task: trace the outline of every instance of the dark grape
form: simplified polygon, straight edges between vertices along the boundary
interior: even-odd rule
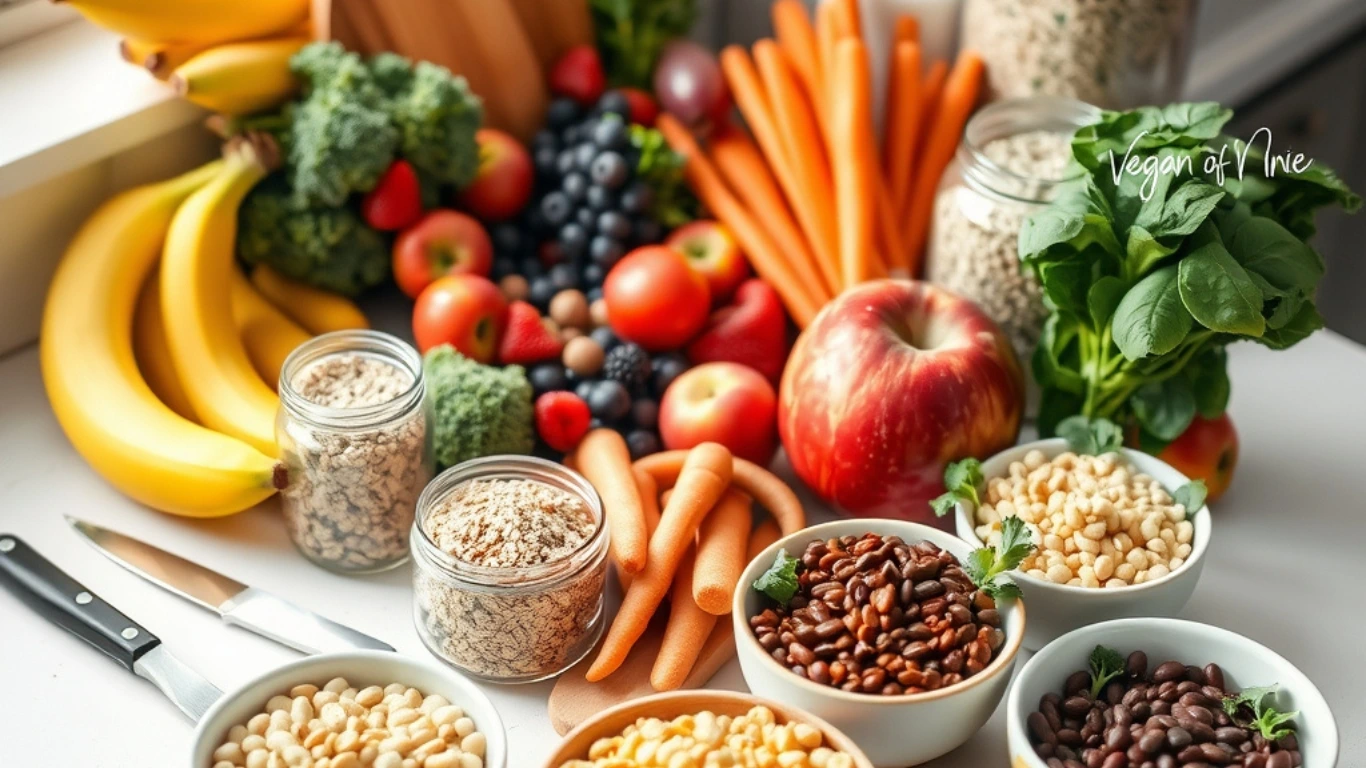
[[[596,382],[591,379],[585,379],[578,382],[574,388],[575,394],[586,402]]]
[[[609,269],[617,263],[625,254],[625,249],[620,243],[605,235],[600,234],[593,237],[589,245],[589,257],[594,264],[600,265],[604,268]]]
[[[589,186],[586,196],[586,202],[588,207],[592,210],[598,212],[608,210],[616,206],[617,202],[615,195],[609,190],[604,187],[595,184]]]
[[[568,385],[565,368],[558,360],[539,364],[532,367],[527,373],[527,377],[537,395],[550,391],[565,390]]]
[[[575,168],[582,171],[589,172],[598,155],[598,148],[590,140],[579,144],[573,149],[575,164]]]
[[[564,149],[559,152],[556,157],[554,170],[557,174],[562,176],[574,170],[575,166],[575,157],[573,149]]]
[[[652,373],[651,387],[656,397],[662,397],[663,393],[675,379],[690,367],[687,361],[680,353],[669,353],[654,357],[651,363]]]
[[[609,189],[616,189],[622,186],[628,179],[630,171],[625,158],[619,153],[612,151],[605,151],[591,161],[590,176],[594,183],[601,185]]]
[[[618,382],[608,379],[595,382],[587,400],[591,413],[599,418],[612,422],[622,419],[631,411],[631,397],[626,388]]]
[[[623,241],[630,237],[632,230],[631,221],[626,215],[616,211],[606,211],[598,215],[596,222],[596,230],[600,235],[604,235],[618,242]]]
[[[623,92],[614,89],[608,91],[602,95],[596,105],[596,110],[602,114],[615,114],[629,120],[630,112],[630,101]]]
[[[559,137],[553,131],[546,129],[542,129],[536,133],[531,142],[530,147],[535,150],[546,148],[555,149],[559,149]]]
[[[648,212],[654,200],[654,194],[653,189],[643,182],[635,182],[626,188],[621,197],[621,209],[627,213],[634,214],[643,214]]]
[[[494,247],[498,252],[511,254],[519,252],[522,248],[523,242],[522,233],[515,224],[507,223],[495,225],[490,234]]]
[[[533,156],[535,172],[538,177],[550,177],[557,174],[557,170],[556,163],[560,153],[554,148],[546,147],[535,150]]]
[[[575,261],[582,257],[587,248],[589,237],[588,230],[574,220],[563,226],[559,232],[559,243],[567,259]]]
[[[626,124],[624,120],[605,118],[597,123],[592,132],[592,139],[597,146],[605,150],[620,150],[628,147],[629,139]]]
[[[567,221],[571,212],[571,205],[569,199],[563,192],[556,191],[548,194],[541,200],[540,211],[547,224],[553,227],[559,227]]]
[[[589,185],[588,177],[580,172],[575,171],[564,175],[560,185],[561,189],[571,202],[576,205],[584,201]]]
[[[547,109],[546,119],[548,126],[552,129],[563,129],[578,120],[580,116],[580,107],[573,99],[565,97],[553,99]]]
[[[571,264],[561,263],[551,268],[548,274],[549,280],[555,292],[578,287],[579,276],[577,271]]]
[[[660,440],[654,432],[642,430],[632,430],[626,437],[626,441],[632,459],[635,460],[659,452],[661,448]]]
[[[537,256],[522,258],[516,272],[525,278],[530,281],[545,274],[546,269]]]
[[[544,311],[548,306],[552,298],[558,291],[549,275],[540,275],[530,280],[528,300],[532,304]]]

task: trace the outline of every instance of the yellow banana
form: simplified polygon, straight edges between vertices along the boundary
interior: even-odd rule
[[[195,424],[176,414],[157,398],[138,371],[133,352],[133,317],[139,291],[154,267],[173,214],[187,196],[219,173],[222,163],[213,163],[172,180],[124,192],[103,205],[80,229],[61,260],[48,293],[40,337],[40,357],[44,383],[57,420],[81,456],[111,484],[135,500],[165,512],[200,517],[221,516],[249,508],[270,496],[285,476],[282,464],[244,443]]]
[[[310,41],[305,37],[286,37],[223,44],[201,52],[175,69],[168,80],[181,96],[196,104],[230,116],[250,114],[272,107],[290,98],[298,88],[298,83],[288,67],[291,56]]]
[[[263,147],[241,139],[230,145],[221,171],[204,186],[190,195],[175,213],[165,240],[161,266],[161,300],[172,359],[199,421],[206,426],[242,440],[270,455],[278,452],[273,429],[279,399],[254,370],[233,320],[230,291],[233,272],[238,207],[249,189],[267,173]]]
[[[211,43],[194,42],[184,43],[166,43],[140,40],[133,38],[124,38],[120,43],[120,53],[124,60],[139,67],[144,68],[157,78],[163,80],[167,79],[175,69],[212,45]]]
[[[254,368],[264,381],[273,388],[277,388],[284,360],[297,347],[310,339],[311,335],[262,297],[241,272],[234,267],[231,286],[232,314],[240,337]]]
[[[368,320],[358,307],[346,297],[285,277],[266,265],[262,264],[255,267],[251,275],[251,282],[265,298],[311,333],[320,334],[332,331],[369,328]]]
[[[260,37],[281,33],[307,21],[310,0],[176,0],[172,3],[161,0],[70,0],[66,3],[75,8],[93,23],[122,35],[143,40],[214,43]]]
[[[158,272],[154,270],[144,283],[138,298],[133,321],[133,352],[139,371],[159,400],[185,419],[195,421],[195,415],[187,394],[177,375],[170,354],[160,302],[160,281]]]

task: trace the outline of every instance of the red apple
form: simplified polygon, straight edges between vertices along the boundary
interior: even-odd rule
[[[660,401],[659,428],[663,443],[667,449],[687,449],[704,442],[717,442],[729,449],[734,455],[767,467],[777,448],[776,424],[777,400],[772,385],[760,374],[751,368],[737,363],[717,362],[704,364],[688,370],[670,384]]]
[[[675,229],[664,244],[684,254],[691,266],[705,277],[710,288],[713,303],[722,304],[749,275],[748,264],[738,243],[729,229],[719,222],[708,220],[698,220]]]
[[[821,497],[855,515],[934,522],[928,501],[943,492],[942,475],[946,462],[970,456],[983,459],[1013,444],[1020,428],[1025,389],[1021,369],[1001,330],[973,303],[922,281],[879,280],[848,290],[827,306],[797,340],[780,384],[779,433],[795,473]]]
[[[1209,419],[1197,415],[1185,431],[1162,450],[1158,457],[1192,479],[1203,479],[1207,487],[1207,501],[1212,502],[1218,499],[1227,489],[1232,480],[1238,457],[1239,445],[1237,433],[1226,411],[1217,418]]]
[[[483,226],[476,219],[457,211],[442,209],[429,212],[415,224],[402,232],[395,241],[393,252],[393,271],[396,283],[405,294],[415,299],[435,280],[445,275],[464,274],[487,276],[491,268],[493,255],[492,243]]]
[[[534,179],[534,168],[528,150],[510,134],[494,129],[485,128],[477,131],[476,136],[480,161],[476,178],[461,191],[459,198],[460,205],[484,221],[501,221],[511,218],[520,212],[530,198]]]
[[[443,344],[449,344],[466,357],[486,364],[493,359],[507,320],[508,307],[501,291],[488,279],[476,275],[460,274],[443,277],[435,281],[422,292],[414,306],[413,323],[414,336],[418,349],[424,353],[431,348]]]

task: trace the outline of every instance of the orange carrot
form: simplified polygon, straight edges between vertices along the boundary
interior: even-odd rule
[[[924,170],[924,150],[929,127],[933,125],[935,116],[948,72],[947,62],[939,60],[933,63],[921,82],[921,99],[915,134],[915,142],[912,148],[913,157],[911,170],[906,181],[905,195],[898,213],[898,219],[907,238],[909,237],[909,223],[915,190],[916,178]],[[911,251],[908,241],[908,255],[912,263],[911,278],[917,277],[914,264],[917,260],[917,254]]]
[[[732,489],[726,493],[703,521],[699,533],[696,562],[697,570],[693,578],[691,596],[698,606],[708,613],[720,616],[729,612],[736,584],[746,563],[744,555],[752,520],[751,512],[752,500],[748,495]]]
[[[786,256],[795,274],[819,306],[833,298],[838,280],[837,272],[826,275],[800,230],[763,156],[743,128],[727,125],[716,130],[711,137],[709,148],[716,167],[749,210],[764,212],[767,231],[772,240]]]
[[[750,461],[738,457],[733,459],[732,481],[734,486],[747,493],[775,519],[785,536],[806,527],[806,516],[800,500],[790,486],[771,472]],[[654,454],[637,460],[634,466],[650,474],[661,489],[670,488],[677,481],[689,452],[685,450],[671,450]]]
[[[591,431],[582,439],[576,451],[576,461],[581,471],[601,497],[610,533],[610,551],[612,558],[625,573],[638,574],[646,565],[648,540],[641,498],[632,472],[628,448],[620,433],[610,429],[600,428]]]
[[[976,103],[980,89],[984,65],[979,55],[970,50],[963,50],[944,84],[942,97],[927,131],[920,171],[917,175],[912,195],[909,222],[908,247],[912,256],[912,269],[917,266],[926,240],[935,190],[960,141],[965,124]]]
[[[759,553],[782,537],[782,532],[773,520],[766,518],[758,524],[750,536],[746,554],[748,560],[753,560]]]
[[[670,610],[659,651],[650,675],[651,686],[657,691],[675,690],[681,686],[691,670],[708,637],[717,623],[717,615],[703,610],[695,603],[693,595],[695,580],[699,574],[695,548],[689,547],[674,579],[670,593]]]
[[[864,44],[855,38],[837,42],[831,80],[839,85],[832,89],[831,116],[832,141],[831,158],[834,167],[835,203],[839,234],[839,258],[843,288],[847,289],[872,277],[875,272],[873,257],[878,191],[872,119],[872,89],[868,57]]]
[[[893,46],[906,42],[914,42],[918,44],[920,32],[918,18],[911,14],[900,14],[895,18],[893,37]]]
[[[658,487],[652,476],[632,466],[632,471],[640,496],[645,524],[647,540],[657,528],[660,520]],[[617,577],[623,591],[629,588],[633,576],[614,563]],[[565,457],[567,462],[570,457]]]
[[[832,211],[803,194],[812,185],[801,178],[787,151],[785,140],[774,118],[772,107],[754,64],[743,48],[731,46],[722,51],[720,61],[735,100],[781,187],[818,260],[836,263],[837,233]]]
[[[829,114],[831,103],[831,93],[835,88],[832,78],[835,53],[835,45],[841,37],[838,10],[833,2],[825,2],[817,5],[815,15],[815,31],[819,61],[819,68],[822,73],[823,90],[821,95],[823,123],[826,127],[826,136],[829,141]]]
[[[839,38],[849,37],[862,38],[862,32],[858,4],[858,0],[827,0],[828,4],[835,6],[838,34]]]
[[[778,0],[771,7],[772,20],[777,40],[786,58],[800,79],[807,97],[814,109],[818,124],[824,132],[825,98],[824,74],[821,65],[818,45],[815,31],[805,9],[800,0]]]
[[[669,590],[680,563],[694,539],[700,522],[725,492],[731,481],[733,461],[729,451],[717,443],[702,443],[689,451],[655,534],[651,537],[645,568],[634,579],[586,676],[590,682],[599,681],[614,672],[626,658],[635,643],[645,631],[655,611]]]
[[[819,309],[821,302],[813,296],[797,277],[757,218],[740,203],[728,189],[716,169],[687,130],[669,114],[659,116],[656,125],[672,148],[686,158],[685,175],[692,189],[711,211],[736,235],[756,273],[777,291],[789,313],[800,327],[808,325]]]
[[[893,212],[900,218],[909,189],[917,142],[918,123],[921,112],[921,53],[919,45],[913,42],[901,42],[893,49],[889,80],[889,91],[883,140],[884,177],[888,180],[891,190]],[[889,259],[891,265],[906,268],[910,262],[903,252],[901,258]]]

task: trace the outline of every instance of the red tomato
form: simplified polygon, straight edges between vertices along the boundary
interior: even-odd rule
[[[1191,479],[1201,479],[1205,481],[1208,493],[1207,501],[1214,502],[1226,491],[1232,480],[1238,457],[1239,447],[1237,433],[1229,416],[1226,412],[1215,419],[1206,419],[1197,415],[1188,428],[1159,454],[1158,458],[1168,463]]]
[[[625,256],[608,274],[603,288],[609,324],[616,334],[653,352],[679,348],[693,338],[706,323],[710,305],[710,293],[706,279],[689,265],[683,255],[668,247],[656,245],[638,248]]]
[[[470,215],[447,209],[438,209],[430,212],[412,226],[402,231],[394,243],[392,266],[396,283],[407,296],[415,298],[436,279],[451,274],[487,275],[491,268],[493,257],[492,243],[483,226]]]
[[[468,358],[483,363],[492,361],[507,320],[507,303],[501,291],[488,279],[474,275],[458,274],[443,277],[430,284],[417,299],[413,315],[413,330],[418,349],[424,353],[433,347],[448,343]]]

